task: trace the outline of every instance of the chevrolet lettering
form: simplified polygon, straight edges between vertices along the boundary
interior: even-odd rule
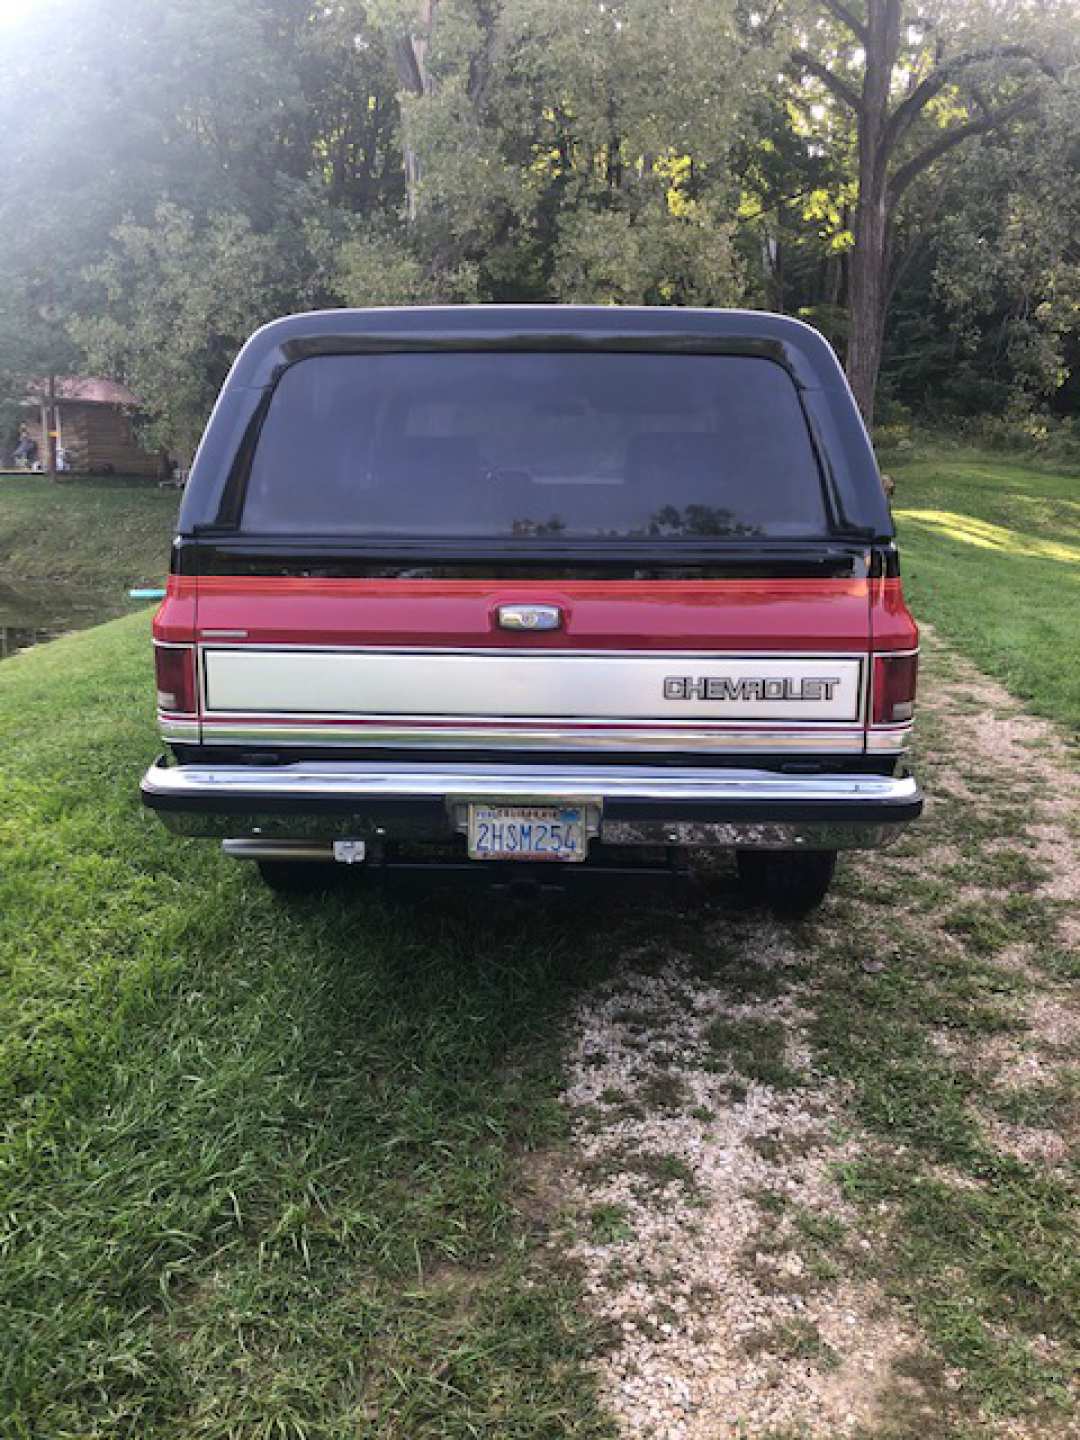
[[[159,726],[166,751],[142,778],[142,800],[177,835],[215,838],[278,890],[320,889],[342,874],[434,862],[495,880],[551,884],[573,872],[676,866],[709,848],[731,850],[740,882],[757,903],[798,914],[825,897],[839,852],[885,845],[921,813],[921,792],[907,765],[916,687],[918,632],[903,597],[893,526],[870,444],[837,359],[821,335],[790,317],[714,309],[493,306],[324,311],[281,318],[256,332],[239,353],[211,416],[185,488],[165,599],[153,622]]]
[[[664,682],[664,699],[679,700],[694,698],[705,700],[767,701],[774,700],[811,701],[831,700],[841,682],[838,677],[822,678],[809,677],[796,680],[789,678],[739,678],[706,676],[696,679],[689,677],[667,677]]]

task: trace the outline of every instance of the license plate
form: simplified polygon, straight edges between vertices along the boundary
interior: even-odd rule
[[[497,806],[473,803],[468,806],[468,852],[471,859],[482,859],[581,862],[587,857],[586,807],[582,806]]]

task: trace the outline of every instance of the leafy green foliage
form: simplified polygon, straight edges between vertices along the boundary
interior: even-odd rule
[[[81,341],[90,367],[127,376],[154,422],[147,438],[192,452],[217,392],[240,345],[255,328],[291,308],[315,308],[326,296],[329,277],[321,272],[321,235],[317,216],[305,214],[301,194],[291,214],[260,234],[243,212],[213,212],[202,222],[173,204],[160,204],[149,225],[126,222],[115,229],[111,253],[88,273],[101,288],[107,303],[99,310],[72,320],[71,331]]]
[[[719,0],[343,0],[335,6],[299,7],[286,0],[167,0],[151,8],[110,0],[55,0],[2,31],[0,70],[0,397],[9,421],[31,378],[92,368],[129,382],[142,399],[147,439],[187,458],[232,355],[250,329],[273,315],[316,306],[485,301],[764,305],[812,320],[843,349],[848,340],[859,189],[856,115],[821,73],[856,92],[864,79],[865,50],[836,6],[790,0],[766,13]],[[892,296],[885,361],[886,399],[897,406],[1024,415],[1053,400],[1062,414],[1076,410],[1080,333],[1076,253],[1080,102],[1066,5],[1004,3],[985,13],[969,0],[936,0],[902,27],[894,79],[923,96],[892,151],[895,174],[930,154],[894,208]],[[1016,116],[939,158],[938,142],[1021,100]],[[850,11],[857,26],[880,0]]]

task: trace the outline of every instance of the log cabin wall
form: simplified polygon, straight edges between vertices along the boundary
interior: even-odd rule
[[[61,410],[61,436],[68,467],[75,471],[86,471],[90,469],[89,454],[89,438],[90,418],[88,414],[90,407],[69,405],[62,405]]]
[[[61,439],[70,469],[76,472],[156,477],[159,472],[159,457],[138,445],[129,415],[120,407],[106,404],[59,401]],[[24,423],[31,437],[38,443],[40,460],[44,461],[45,450],[41,435],[40,412],[27,414]]]
[[[139,445],[134,433],[130,417],[120,408],[107,405],[83,405],[72,404],[63,406],[62,423],[66,432],[68,412],[83,412],[78,418],[84,428],[76,431],[85,434],[86,456],[86,469],[100,472],[110,466],[115,474],[137,475],[152,477],[158,475],[159,463],[158,456],[145,450]]]

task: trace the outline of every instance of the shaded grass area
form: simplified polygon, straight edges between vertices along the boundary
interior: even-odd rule
[[[162,584],[167,570],[169,543],[178,508],[177,491],[160,489],[152,482],[96,477],[61,478],[56,483],[41,475],[0,476],[0,625],[50,626],[55,629],[89,626],[129,612],[128,588]]]
[[[898,481],[894,508],[900,539],[905,590],[916,614],[934,624],[984,670],[1000,679],[1033,710],[1072,727],[1080,727],[1080,634],[1075,617],[1080,611],[1080,478],[959,449],[921,454],[916,459],[884,454],[882,464]]]
[[[0,1383],[6,1434],[18,1436],[598,1436],[607,1433],[581,1366],[590,1337],[571,1276],[533,1259],[537,1234],[513,1189],[514,1156],[555,1142],[562,1131],[551,1042],[559,1010],[588,963],[589,925],[436,901],[409,913],[353,893],[285,908],[213,847],[171,840],[136,804],[137,775],[153,753],[147,624],[136,616],[5,661],[0,693],[0,751],[6,803],[0,825],[0,1115]]]

